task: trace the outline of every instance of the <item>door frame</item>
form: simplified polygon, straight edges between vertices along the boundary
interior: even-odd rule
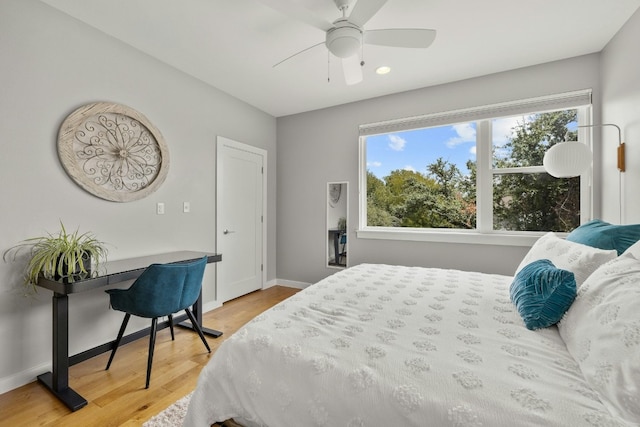
[[[218,198],[222,181],[220,176],[222,169],[222,157],[220,153],[223,147],[252,153],[261,156],[263,160],[262,165],[262,215],[261,230],[262,234],[261,263],[261,289],[265,288],[267,273],[267,226],[267,188],[268,164],[267,151],[263,149],[246,144],[218,135],[216,139],[216,204],[215,211],[216,215],[215,240],[216,252],[220,253],[218,245],[218,231],[223,225],[219,224],[219,214],[220,204]],[[218,285],[220,277],[219,268],[216,268],[216,302],[218,299]],[[224,263],[224,253],[222,253],[222,260]]]

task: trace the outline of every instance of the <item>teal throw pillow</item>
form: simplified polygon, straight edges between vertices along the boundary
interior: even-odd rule
[[[515,305],[527,328],[531,330],[548,327],[557,323],[569,308],[576,297],[576,282],[573,272],[556,268],[550,260],[542,259],[528,264],[517,273],[510,287],[510,298]]]
[[[640,224],[620,225],[614,225],[598,219],[595,219],[580,226],[572,231],[566,238],[566,240],[586,245],[597,248],[608,250],[615,249],[620,255],[630,246],[640,240]]]

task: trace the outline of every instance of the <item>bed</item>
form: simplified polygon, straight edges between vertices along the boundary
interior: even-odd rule
[[[327,426],[623,426],[640,424],[640,263],[632,254],[596,248],[564,240],[549,232],[532,247],[514,277],[456,270],[373,264],[361,264],[333,274],[261,314],[225,341],[202,371],[185,419],[185,426],[208,426],[231,418],[246,427]],[[514,284],[528,265],[543,259],[550,259],[557,268],[572,272],[577,295],[557,325],[529,329],[512,296]]]

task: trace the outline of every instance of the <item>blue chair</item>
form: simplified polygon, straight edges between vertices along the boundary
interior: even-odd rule
[[[210,354],[211,351],[200,326],[189,308],[195,303],[199,296],[207,260],[206,256],[199,260],[186,263],[164,264],[152,264],[142,273],[128,289],[110,289],[105,291],[110,295],[110,304],[113,309],[126,313],[106,368],[108,371],[126,328],[131,315],[152,319],[150,335],[146,384],[145,389],[149,387],[150,378],[157,328],[157,317],[168,316],[172,340],[175,340],[172,314],[184,310],[204,344]]]
[[[339,258],[336,262],[340,265],[346,265],[346,259],[343,263],[343,258],[346,258],[347,254],[346,249],[347,240],[347,236],[346,232],[345,232],[340,235],[339,243],[342,245],[341,248],[339,252]]]

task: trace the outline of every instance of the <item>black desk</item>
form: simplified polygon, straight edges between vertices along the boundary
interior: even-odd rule
[[[68,382],[69,366],[111,350],[115,341],[103,345],[86,351],[78,355],[69,357],[68,352],[69,340],[68,295],[81,292],[97,289],[121,282],[136,279],[151,263],[172,263],[192,261],[199,259],[206,255],[209,263],[220,262],[221,254],[187,251],[175,252],[107,262],[100,266],[98,273],[88,277],[76,277],[71,283],[67,278],[56,281],[40,277],[37,286],[53,291],[52,303],[53,315],[53,337],[52,372],[48,372],[38,376],[37,379],[73,411],[85,407],[88,401],[70,388]],[[198,322],[202,325],[202,292],[193,307],[193,313]],[[150,327],[142,331],[123,337],[122,344],[127,343],[139,338],[148,334]],[[192,328],[190,324],[183,322],[187,315],[175,316],[174,321],[179,322],[178,326]],[[209,329],[203,327],[203,332],[214,337],[221,336],[222,332]],[[162,329],[169,325],[163,325],[157,329]]]

